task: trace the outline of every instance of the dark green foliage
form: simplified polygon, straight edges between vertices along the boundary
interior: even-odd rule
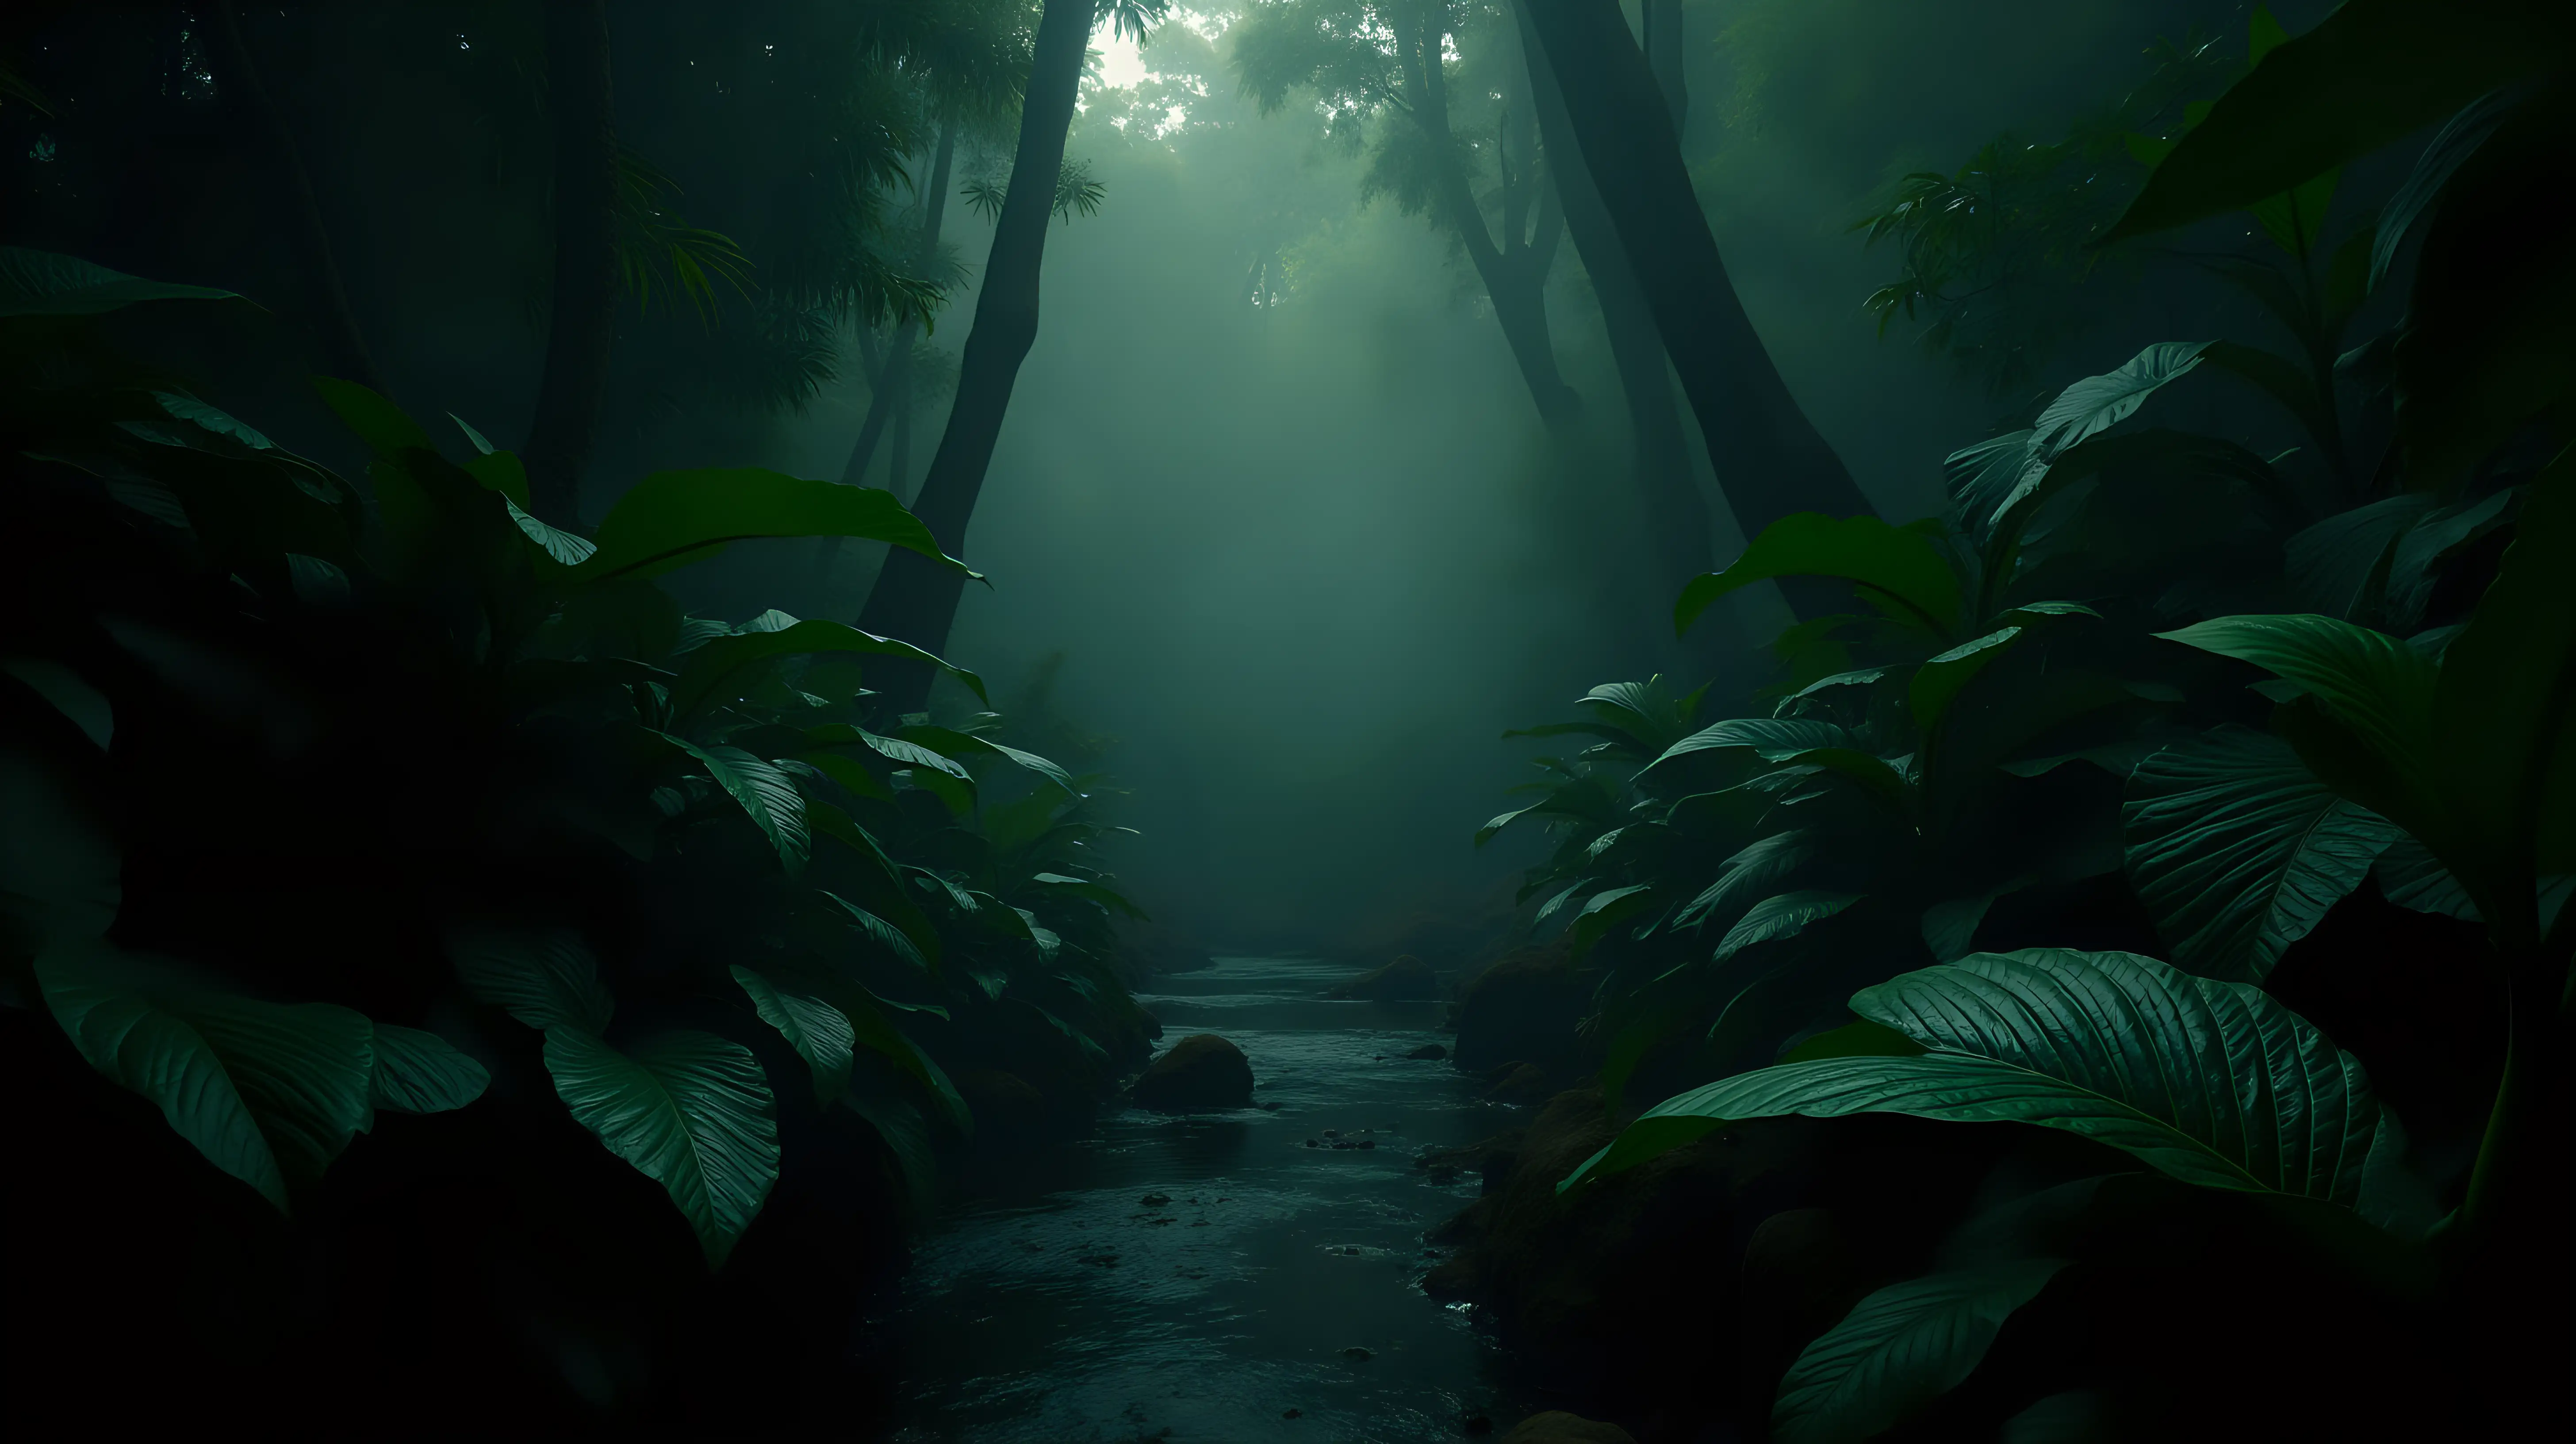
[[[131,304],[226,298],[13,250],[21,303],[0,343],[7,376],[8,530],[52,543],[23,557],[10,593],[6,963],[94,1068],[153,1102],[203,1157],[288,1210],[382,1110],[422,1113],[473,1107],[495,1077],[526,1108],[532,1063],[570,1118],[659,1185],[720,1268],[781,1175],[782,1116],[840,1103],[859,1110],[907,1168],[926,1166],[921,1118],[972,1125],[935,1052],[972,1057],[1003,1010],[1032,1008],[1094,1058],[1131,1055],[1147,1028],[1111,967],[1110,915],[1137,912],[1098,868],[1080,779],[993,736],[989,712],[950,728],[871,716],[851,660],[890,657],[946,665],[911,645],[773,611],[739,627],[688,617],[647,579],[751,539],[827,536],[883,540],[964,572],[888,494],[746,469],[656,473],[629,491],[588,540],[530,518],[517,460],[460,421],[474,454],[457,465],[412,418],[367,388],[324,378],[321,395],[371,453],[369,506],[355,487],[220,410],[115,360],[81,318]],[[353,795],[329,777],[359,758],[386,759],[400,779],[383,796]],[[287,902],[322,875],[370,901],[355,913]],[[175,819],[224,818],[227,843]],[[198,879],[220,849],[232,882]]]

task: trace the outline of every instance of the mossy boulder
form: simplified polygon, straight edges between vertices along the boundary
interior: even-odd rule
[[[1139,1106],[1166,1112],[1217,1110],[1249,1106],[1254,1080],[1247,1058],[1234,1044],[1215,1034],[1200,1034],[1184,1038],[1152,1061],[1135,1083],[1131,1097]]]
[[[1440,982],[1430,965],[1407,953],[1384,965],[1349,980],[1331,990],[1326,996],[1335,999],[1362,999],[1378,1001],[1428,1000],[1440,997]]]

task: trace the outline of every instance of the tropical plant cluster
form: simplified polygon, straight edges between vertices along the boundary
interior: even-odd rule
[[[126,344],[162,311],[252,304],[222,291],[145,281],[65,256],[0,250],[7,533],[23,541],[10,576],[5,662],[5,955],[13,1001],[54,1033],[36,1049],[41,1109],[80,1095],[60,1070],[92,1070],[158,1110],[81,1139],[85,1155],[147,1148],[135,1129],[168,1129],[234,1188],[282,1216],[365,1212],[332,1182],[351,1150],[422,1150],[426,1162],[478,1146],[408,1126],[408,1115],[504,1113],[475,1138],[494,1155],[586,1149],[651,1181],[697,1272],[723,1268],[787,1178],[857,1164],[859,1197],[928,1200],[939,1150],[967,1139],[976,1123],[951,1074],[980,1066],[1037,1077],[1068,1100],[1104,1093],[1157,1030],[1126,993],[1112,924],[1140,914],[1107,873],[1087,780],[1006,742],[1000,716],[883,715],[865,678],[890,657],[940,667],[980,699],[981,679],[902,642],[773,610],[738,625],[688,615],[655,580],[751,539],[830,537],[883,541],[964,573],[890,494],[748,468],[655,473],[633,486],[586,538],[532,516],[522,463],[459,420],[441,437],[354,381],[313,382],[369,455],[365,491],[200,397]],[[496,1165],[536,1196],[562,1163]],[[649,1273],[676,1265],[648,1245],[622,1263]]]
[[[2017,1310],[2151,1253],[2148,1214],[2189,1212],[2194,1189],[2263,1203],[2227,1223],[2433,1324],[2481,1395],[2460,1417],[2545,1418],[2557,1362],[2508,1299],[2563,1288],[2576,796],[2576,455],[2567,450],[2569,288],[2536,208],[2571,149],[2566,18],[2504,4],[2456,21],[2425,6],[2357,0],[2296,40],[2256,11],[2252,69],[2172,136],[2132,136],[2126,148],[2153,167],[2101,241],[2249,214],[2256,243],[2208,263],[2264,307],[2290,351],[2233,340],[2160,342],[2055,394],[2031,422],[1948,457],[1949,511],[1909,525],[1809,514],[1780,520],[1678,598],[1678,629],[1736,590],[1783,576],[1835,579],[1856,605],[1784,630],[1762,709],[1738,716],[1656,679],[1593,688],[1577,718],[1515,735],[1587,739],[1478,834],[1545,823],[1556,842],[1523,891],[1597,981],[1590,1033],[1605,1096],[1626,1131],[1559,1185],[1568,1190],[1750,1119],[1876,1113],[2054,1129],[2100,1147],[1967,1222],[1931,1274],[1870,1293],[1790,1364],[1770,1414],[1777,1439],[1858,1439],[1938,1420]],[[2357,1057],[2283,996],[2283,961],[2342,907],[2432,916],[2441,950],[2416,971],[2476,977],[2450,1027],[2478,1039],[2473,1111],[2413,1137]],[[2218,384],[2264,400],[2302,444],[2269,456],[2228,437],[2153,424],[2167,388]],[[2092,1388],[2105,1364],[2074,1358],[2037,1383],[2006,1437],[2118,1437]],[[2435,137],[2375,217],[2336,225],[2329,207],[2341,166],[2422,128]],[[2430,999],[2371,995],[2339,1020],[2377,1037]],[[2416,259],[2394,323],[2354,335],[2371,295],[2402,280]],[[1880,225],[1937,248],[1940,236],[1895,212]]]

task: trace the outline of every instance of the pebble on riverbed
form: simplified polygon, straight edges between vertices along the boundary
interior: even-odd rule
[[[1140,1201],[1143,1206],[1149,1208],[1158,1208],[1170,1204],[1172,1200],[1169,1195],[1157,1192],[1144,1195]]]
[[[1373,1351],[1361,1346],[1351,1346],[1341,1350],[1342,1356],[1354,1362],[1364,1362],[1374,1358]]]

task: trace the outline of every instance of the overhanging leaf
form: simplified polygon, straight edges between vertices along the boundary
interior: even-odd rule
[[[2037,949],[2008,954],[1979,954],[1865,989],[1851,1000],[1854,1013],[1904,1033],[1929,1050],[1919,1057],[1828,1057],[1744,1074],[1679,1095],[1648,1112],[1558,1186],[1634,1165],[1733,1121],[1791,1114],[1821,1117],[1886,1111],[1948,1121],[2016,1121],[2065,1130],[2128,1152],[2177,1179],[2203,1186],[2358,1204],[2371,1153],[2389,1133],[2359,1063],[2257,987],[2193,977],[2156,960],[2126,954]]]
[[[732,542],[768,538],[828,536],[881,541],[918,553],[959,574],[980,580],[980,575],[942,552],[927,528],[888,491],[796,478],[758,467],[664,472],[648,475],[614,505],[597,528],[598,553],[575,571],[575,581],[593,583],[621,576],[650,576],[707,558]]]
[[[812,1071],[818,1100],[829,1104],[849,1088],[853,1058],[853,1032],[850,1020],[829,1001],[785,988],[763,974],[742,965],[733,965],[728,971],[750,999],[762,1020],[778,1031]]]
[[[710,1268],[720,1268],[740,1235],[759,1212],[777,1179],[779,1158],[774,1099],[753,1055],[740,1044],[703,1032],[679,1031],[655,1037],[624,1053],[578,1028],[557,1026],[546,1031],[544,1060],[558,1092],[575,1118],[616,1155],[662,1186],[696,1234]]]
[[[569,1026],[594,1033],[605,1030],[613,1013],[613,1000],[599,981],[594,956],[578,935],[568,931],[470,929],[457,932],[449,940],[449,958],[466,990],[481,1001],[502,1007],[522,1024],[540,1030]]]
[[[2286,740],[2232,726],[2157,753],[2141,762],[2129,780],[2124,814],[2127,870],[2137,893],[2181,963],[2195,973],[2261,981],[2290,944],[2307,935],[2334,905],[2357,888],[2380,854],[2403,835],[2391,822],[2333,792],[2309,770]]]
[[[809,856],[810,838],[806,827],[804,798],[787,771],[739,747],[724,745],[702,746],[671,733],[655,734],[698,761],[725,792],[735,800],[773,845],[790,877],[800,874]]]
[[[372,1120],[373,1027],[361,1013],[327,1004],[275,1004],[224,993],[93,944],[52,949],[34,960],[35,980],[53,1017],[85,1059],[104,1076],[159,1106],[171,1127],[212,1164],[260,1192],[282,1212],[289,1208],[287,1184],[312,1182]]]
[[[98,315],[153,300],[247,301],[236,293],[213,288],[144,280],[74,257],[21,247],[0,247],[0,318]]]
[[[1723,962],[1749,946],[1794,937],[1816,922],[1834,916],[1861,899],[1859,894],[1816,890],[1805,890],[1767,898],[1753,905],[1726,933],[1711,955],[1714,962]]]
[[[1954,699],[1982,669],[2022,635],[2023,627],[2008,626],[1929,658],[1916,671],[1909,687],[1909,704],[1918,728],[1928,735],[1939,726]]]
[[[1895,619],[1937,637],[1945,637],[1958,626],[1961,601],[1956,576],[1932,540],[1919,529],[1891,525],[1873,516],[1836,520],[1813,513],[1799,513],[1770,524],[1726,570],[1697,577],[1686,586],[1675,608],[1676,634],[1683,633],[1716,599],[1756,582],[1791,576],[1822,576],[1850,581],[1867,600]]]
[[[488,1070],[435,1033],[380,1023],[373,1024],[372,1102],[376,1109],[419,1114],[449,1111],[469,1105],[481,1096],[489,1084]]]
[[[1844,1319],[1808,1345],[1787,1371],[1774,1401],[1771,1438],[1778,1444],[1836,1444],[1873,1438],[1913,1415],[1966,1379],[1981,1361],[2006,1319],[2038,1294],[2069,1260],[2041,1258],[2000,1261],[1977,1268],[1931,1275],[1882,1288],[1861,1300]]]

